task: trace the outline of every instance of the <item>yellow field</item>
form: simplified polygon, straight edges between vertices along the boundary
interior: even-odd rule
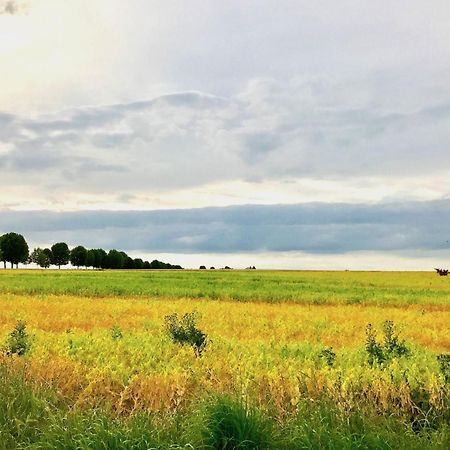
[[[419,387],[429,393],[433,406],[441,409],[445,395],[435,360],[435,354],[450,351],[450,306],[414,305],[400,308],[353,305],[312,306],[284,303],[278,304],[182,299],[103,298],[1,295],[0,300],[0,336],[3,340],[19,319],[23,319],[34,336],[32,350],[25,363],[27,376],[32,383],[55,386],[61,395],[77,405],[95,405],[110,404],[116,411],[126,413],[139,409],[156,411],[175,410],[207,391],[243,393],[262,408],[269,401],[275,404],[281,416],[292,410],[301,397],[315,398],[325,391],[346,409],[369,399],[379,408],[413,408],[412,389]],[[370,322],[379,328],[384,320],[393,320],[404,339],[414,348],[414,359],[394,361],[388,373],[365,365],[364,346],[366,325]],[[211,341],[202,358],[196,358],[191,348],[173,344],[163,331],[164,316],[174,312],[182,313],[194,310],[200,314],[199,325]],[[337,354],[335,367],[327,367],[317,356],[320,350],[331,345]],[[114,326],[120,327],[124,338],[117,340],[112,339],[110,329]],[[9,359],[8,364],[18,370],[24,365],[22,358]]]

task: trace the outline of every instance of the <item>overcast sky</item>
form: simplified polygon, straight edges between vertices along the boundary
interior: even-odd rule
[[[423,268],[450,258],[450,221],[447,214],[450,185],[450,9],[449,0],[345,1],[260,0],[200,1],[104,0],[0,0],[0,232],[24,229],[32,246],[51,243],[52,237],[90,246],[114,245],[135,254],[165,254],[186,265],[228,259],[236,265],[258,264],[263,267],[396,268]],[[87,223],[81,232],[69,222],[74,216]],[[104,210],[121,212],[105,216]]]

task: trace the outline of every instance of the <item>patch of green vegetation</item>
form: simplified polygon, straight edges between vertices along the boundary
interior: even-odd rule
[[[401,306],[414,304],[439,305],[448,305],[450,300],[450,283],[433,273],[417,272],[316,272],[261,271],[257,273],[248,271],[90,271],[67,271],[49,270],[44,272],[30,270],[16,271],[0,270],[0,293],[31,295],[71,295],[93,297],[126,296],[188,298],[228,299],[241,301],[294,302],[309,304],[358,304],[388,306]]]

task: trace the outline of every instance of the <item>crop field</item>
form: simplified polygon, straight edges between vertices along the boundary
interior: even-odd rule
[[[450,280],[432,273],[390,272],[163,271],[74,271],[0,270],[0,448],[72,449],[320,449],[325,448],[450,449]]]

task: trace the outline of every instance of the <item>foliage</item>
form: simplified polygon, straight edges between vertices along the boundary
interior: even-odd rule
[[[217,397],[207,408],[206,427],[204,434],[204,442],[206,448],[226,450],[233,450],[237,449],[248,450],[261,450],[273,448],[273,441],[271,425],[256,408],[253,408],[241,401],[237,401],[226,397]]]
[[[177,313],[165,316],[165,327],[166,331],[174,342],[184,345],[187,344],[192,347],[196,356],[200,357],[205,349],[207,344],[207,335],[196,326],[197,315],[196,311],[191,313],[185,313],[179,320]]]
[[[31,254],[29,258],[29,261],[36,264],[40,267],[42,268],[46,268],[50,267],[52,260],[52,253],[50,249],[46,248],[47,249],[35,248]]]
[[[409,356],[410,352],[404,341],[400,341],[398,334],[395,333],[393,321],[388,320],[384,322],[383,328],[384,336],[383,344],[376,341],[376,333],[371,324],[369,323],[366,328],[366,351],[368,355],[368,361],[371,366],[375,363],[378,364],[386,363],[390,362],[393,358],[405,356]]]
[[[70,263],[74,266],[78,267],[83,266],[86,264],[87,252],[86,248],[82,246],[77,246],[71,250],[70,255]]]
[[[111,329],[111,336],[113,340],[118,340],[123,338],[123,334],[121,329],[118,325],[114,325]]]
[[[441,354],[437,356],[438,364],[439,362],[439,367],[441,372],[444,377],[446,383],[450,383],[450,354]]]
[[[56,265],[60,268],[63,265],[67,265],[69,261],[70,255],[70,251],[67,244],[64,242],[60,242],[53,244],[51,248],[52,256],[52,263]]]
[[[327,347],[322,350],[319,354],[319,358],[323,359],[327,365],[327,366],[332,367],[334,365],[336,357],[336,353],[334,352],[332,347]]]
[[[30,348],[31,344],[30,342],[30,338],[26,330],[26,324],[22,321],[18,321],[15,327],[11,332],[8,337],[5,348],[7,355],[14,355],[22,356],[26,354]]]
[[[0,248],[2,256],[2,260],[11,263],[11,267],[20,263],[26,263],[28,259],[29,254],[29,250],[28,245],[25,239],[21,234],[11,232],[1,236],[0,241]]]

